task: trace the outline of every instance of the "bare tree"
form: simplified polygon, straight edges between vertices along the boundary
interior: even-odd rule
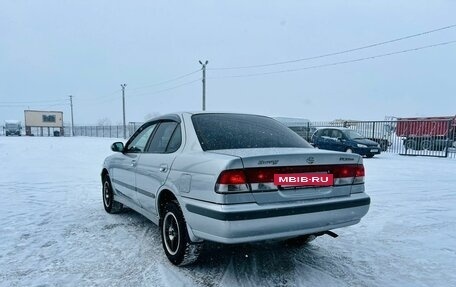
[[[97,125],[100,126],[110,126],[111,124],[111,120],[109,118],[105,117],[105,118],[100,119],[97,121]]]

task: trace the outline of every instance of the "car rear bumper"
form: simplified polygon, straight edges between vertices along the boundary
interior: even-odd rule
[[[369,211],[370,199],[365,193],[359,193],[346,197],[336,198],[306,202],[269,205],[260,205],[253,203],[226,205],[222,205],[184,198],[184,213],[192,237],[223,243],[239,243],[283,238],[325,231],[355,224]]]

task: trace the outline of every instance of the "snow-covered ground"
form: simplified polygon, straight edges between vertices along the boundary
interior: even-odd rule
[[[335,231],[341,236],[335,239],[323,236],[304,247],[288,247],[279,242],[230,246],[211,244],[207,246],[198,264],[183,268],[175,267],[168,262],[162,250],[158,228],[142,216],[132,211],[116,215],[106,214],[102,206],[99,175],[102,161],[110,152],[111,139],[78,137],[74,138],[0,137],[0,286],[254,286],[456,286],[456,159],[409,157],[386,154],[365,161],[367,176],[366,187],[372,199],[371,210],[360,224]]]

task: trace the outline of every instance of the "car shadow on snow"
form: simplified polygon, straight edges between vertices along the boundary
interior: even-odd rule
[[[199,260],[192,265],[181,267],[174,267],[169,263],[165,263],[167,267],[184,276],[198,286],[243,285],[251,285],[292,286],[301,285],[303,281],[318,284],[320,278],[325,277],[326,282],[335,283],[340,280],[355,284],[364,284],[353,268],[366,275],[372,274],[369,265],[364,262],[357,262],[348,254],[330,243],[332,239],[320,237],[313,242],[301,245],[288,244],[280,240],[230,245],[211,242],[205,242]],[[127,210],[119,214],[123,219],[120,223],[107,224],[104,229],[108,230],[125,227],[134,233],[138,231],[137,237],[143,237],[146,250],[145,255],[160,257],[159,262],[168,262],[162,248],[159,228],[143,216],[132,210]],[[148,229],[147,233],[142,233],[141,229]]]
[[[349,285],[365,285],[370,280],[373,273],[372,266],[363,260],[359,261],[353,258],[350,253],[340,249],[330,243],[332,238],[318,238],[314,241],[300,246],[288,244],[284,241],[268,241],[255,243],[228,245],[206,242],[199,259],[194,265],[185,267],[196,281],[205,284],[220,282],[224,285],[280,286],[293,286],[305,284],[321,284],[321,279],[330,284],[338,284],[343,282]]]

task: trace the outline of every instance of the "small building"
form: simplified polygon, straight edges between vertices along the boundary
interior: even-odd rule
[[[28,110],[24,110],[25,122],[25,133],[30,136],[34,135],[43,136],[55,136],[64,135],[63,118],[63,111],[46,111]]]

